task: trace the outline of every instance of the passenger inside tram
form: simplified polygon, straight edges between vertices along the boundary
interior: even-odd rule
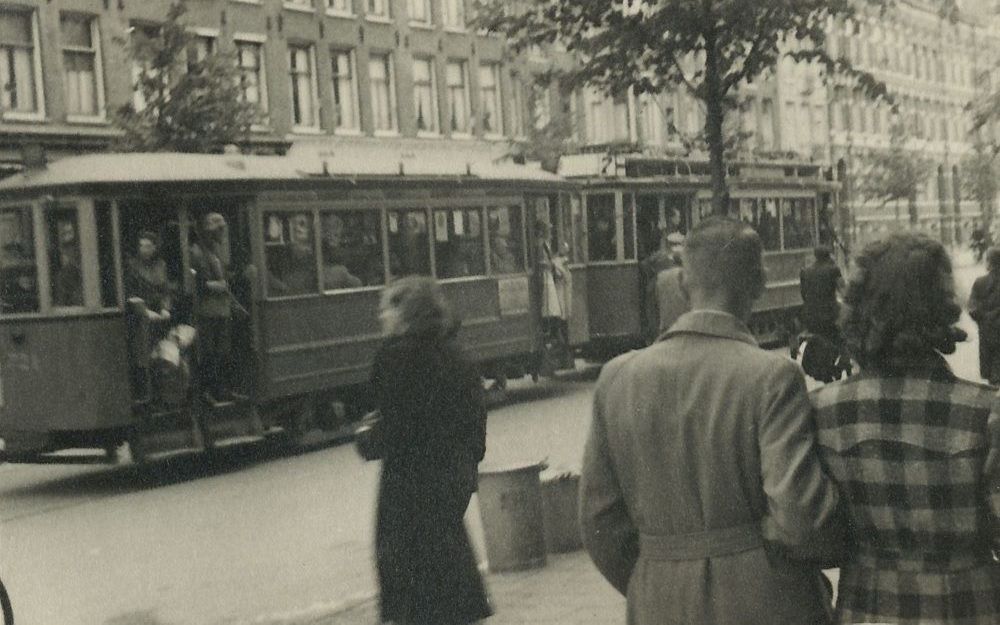
[[[343,244],[345,225],[342,218],[333,214],[323,215],[322,223],[322,247],[323,271],[322,278],[324,290],[334,290],[361,287],[363,283],[362,279],[352,273],[346,263],[346,251]]]
[[[66,211],[66,218],[58,216],[65,211],[58,211],[54,226],[55,235],[53,243],[50,247],[50,262],[52,266],[52,282],[51,289],[53,306],[80,306],[84,304],[81,254],[75,219],[75,214],[70,216],[71,211]]]
[[[26,252],[24,246],[20,242],[12,241],[3,245],[0,260],[0,313],[21,313],[34,312],[38,310],[38,289],[34,259]]]

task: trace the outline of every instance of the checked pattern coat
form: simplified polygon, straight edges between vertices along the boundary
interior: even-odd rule
[[[995,625],[1000,623],[1000,564],[994,555],[1000,547],[1000,414],[992,387],[956,379],[943,359],[935,353],[896,377],[862,374],[817,390],[811,395],[816,406],[821,454],[848,507],[854,545],[852,558],[841,570],[836,611],[839,623],[879,622],[912,625]]]

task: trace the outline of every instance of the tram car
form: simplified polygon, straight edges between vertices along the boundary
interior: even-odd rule
[[[585,291],[589,335],[588,350],[600,357],[643,345],[649,340],[642,330],[655,322],[642,297],[650,279],[641,269],[642,261],[658,250],[664,235],[675,231],[683,234],[712,212],[712,190],[707,161],[633,153],[587,153],[564,156],[560,161],[559,174],[580,185],[581,216],[585,223],[586,286]],[[782,344],[795,335],[801,300],[798,281],[800,269],[809,264],[816,244],[831,244],[830,218],[835,208],[837,184],[825,179],[821,168],[814,163],[772,162],[734,162],[728,165],[729,215],[752,225],[763,239],[767,277],[766,293],[756,302],[750,326],[762,344]]]
[[[449,152],[426,154],[417,149],[358,146],[277,156],[166,154],[96,154],[62,159],[0,180],[0,437],[6,462],[100,462],[120,460],[126,446],[136,462],[207,450],[279,433],[301,446],[340,430],[367,407],[366,382],[379,337],[378,306],[381,288],[395,277],[417,273],[437,276],[462,319],[461,339],[485,376],[502,384],[508,376],[535,375],[568,363],[545,363],[534,225],[570,206],[573,186],[540,169],[496,160],[492,154]],[[199,337],[189,332],[204,297],[198,272],[206,232],[225,223],[217,255],[232,302],[226,372],[231,392],[224,396],[210,395],[199,370]],[[153,239],[171,289],[170,319],[158,318],[129,292],[130,276],[144,239]],[[587,341],[588,328],[578,322],[569,332],[577,344]]]

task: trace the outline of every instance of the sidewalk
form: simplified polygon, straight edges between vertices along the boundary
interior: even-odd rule
[[[496,614],[483,625],[612,625],[625,622],[625,600],[600,575],[592,564],[585,551],[580,550],[569,554],[549,555],[547,566],[522,572],[486,575],[486,582]],[[281,625],[374,625],[378,623],[376,601],[371,599],[332,614],[286,622]]]

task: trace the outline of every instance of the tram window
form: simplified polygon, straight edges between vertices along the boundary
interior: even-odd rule
[[[635,200],[633,194],[625,194],[623,200],[623,227],[624,249],[624,258],[627,260],[636,260],[635,231]]]
[[[95,210],[98,244],[98,255],[100,286],[101,306],[105,308],[113,308],[117,306],[118,299],[114,247],[114,231],[111,206],[110,202],[100,201],[95,204]]]
[[[38,278],[34,244],[34,232],[31,209],[27,207],[0,209],[0,314],[37,312],[39,308]]]
[[[430,262],[429,237],[426,211],[422,209],[411,209],[409,210],[391,210],[387,212],[390,262],[390,276],[396,278],[414,274],[431,275]]]
[[[434,209],[435,261],[436,271],[438,278],[451,278],[485,274],[485,264],[482,235],[481,209],[477,208]]]
[[[741,199],[740,217],[754,228],[761,238],[763,247],[767,252],[781,249],[778,215],[778,200],[770,198]]]
[[[814,238],[813,231],[815,219],[813,201],[806,199],[797,199],[782,199],[782,215],[784,239],[784,249],[793,249],[808,248],[814,246]]]
[[[682,234],[686,234],[688,230],[687,219],[687,200],[685,196],[679,195],[667,195],[665,198],[665,216],[666,222],[665,226],[667,233],[678,232]]]
[[[50,292],[53,306],[61,307],[84,306],[82,266],[78,216],[75,207],[49,209],[45,214],[47,234],[50,277]]]
[[[382,285],[385,281],[379,212],[374,210],[339,210],[321,212],[321,245],[323,265],[323,290],[331,290]]]
[[[270,212],[264,214],[264,243],[269,295],[278,297],[305,294],[317,291],[317,282],[312,214],[308,212]]]
[[[494,274],[506,274],[522,272],[524,267],[523,229],[521,219],[521,210],[518,205],[508,207],[489,207],[488,212],[488,229],[491,271]]]
[[[615,261],[617,256],[616,250],[615,205],[615,196],[611,194],[595,194],[586,196],[588,231],[588,248],[590,261]]]
[[[583,214],[579,195],[570,195],[570,202],[574,233],[573,240],[574,245],[573,256],[574,262],[583,263],[587,261],[587,238],[586,223]]]

